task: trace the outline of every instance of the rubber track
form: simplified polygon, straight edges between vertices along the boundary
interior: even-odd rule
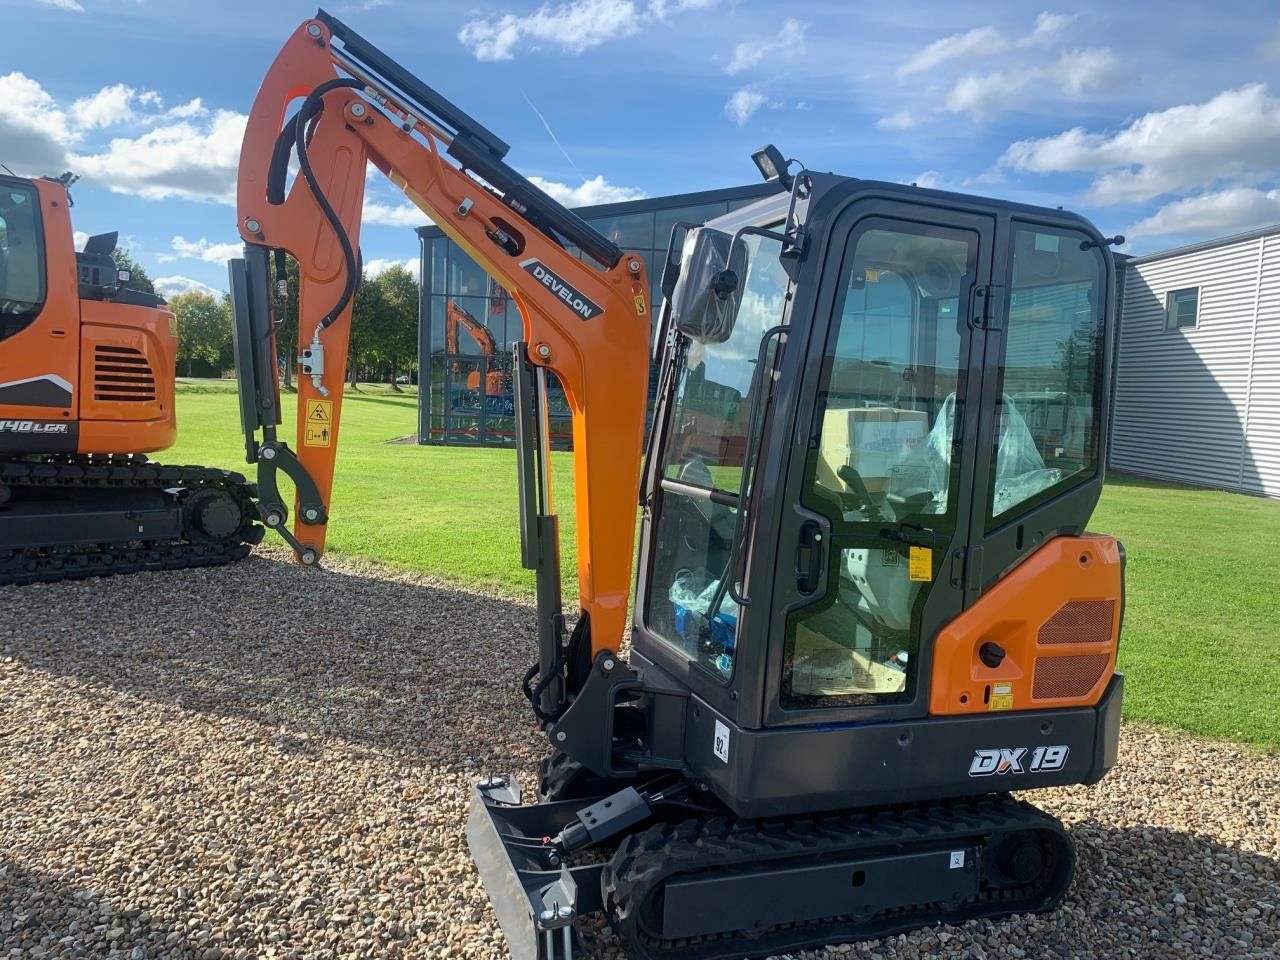
[[[0,461],[0,484],[17,489],[35,487],[136,489],[219,488],[231,491],[239,502],[244,520],[236,534],[221,541],[207,542],[152,540],[96,543],[56,548],[6,548],[0,544],[0,585],[23,585],[137,572],[223,565],[245,558],[262,538],[265,529],[257,523],[256,487],[238,473],[210,467],[165,465],[152,462],[144,455],[50,456]]]
[[[1001,794],[990,797],[821,817],[774,821],[690,820],[672,825],[656,825],[625,839],[605,868],[602,880],[605,913],[635,960],[741,960],[827,944],[892,935],[937,922],[961,923],[968,919],[1054,909],[1064,897],[1074,869],[1074,846],[1057,820],[1030,805]],[[817,858],[850,857],[887,848],[914,849],[958,846],[1020,830],[1048,831],[1059,838],[1068,863],[1047,864],[1045,875],[1060,878],[1058,890],[1031,884],[986,890],[961,904],[921,904],[860,917],[852,915],[775,926],[754,935],[728,933],[675,940],[658,939],[642,926],[641,917],[645,903],[668,879],[778,864],[783,861],[810,862]]]

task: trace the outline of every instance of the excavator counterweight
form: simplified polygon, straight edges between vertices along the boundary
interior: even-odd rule
[[[569,960],[581,953],[576,920],[603,911],[633,958],[734,960],[943,923],[1054,909],[1076,867],[1069,831],[1010,792],[1099,781],[1116,761],[1123,682],[1115,667],[1124,599],[1124,551],[1114,538],[1085,532],[1104,480],[1116,276],[1106,237],[1070,212],[796,169],[771,146],[756,161],[779,192],[708,223],[677,225],[662,270],[663,306],[651,317],[645,264],[608,241],[509,167],[504,142],[352,30],[322,11],[299,27],[269,70],[251,112],[240,167],[238,215],[246,256],[230,265],[247,455],[258,465],[265,517],[310,564],[319,560],[328,519],[366,168],[382,171],[514,299],[525,327],[511,362],[523,563],[536,573],[537,655],[520,684],[549,743],[532,804],[510,774],[475,784],[466,836],[515,960]],[[547,376],[556,375],[573,410],[579,611],[562,611],[558,526],[547,469]],[[285,254],[300,262],[298,445],[280,439],[274,331]],[[650,350],[660,372],[652,428],[642,449]],[[293,531],[275,479],[283,469],[297,488]],[[301,175],[286,190],[286,171],[296,155]],[[1060,416],[1036,418],[1048,397]]]

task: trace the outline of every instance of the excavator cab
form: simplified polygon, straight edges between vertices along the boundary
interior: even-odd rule
[[[1107,239],[1071,213],[801,171],[791,190],[702,225],[678,227],[668,253],[658,347],[660,385],[641,493],[642,521],[629,663],[601,652],[547,725],[555,753],[542,769],[539,805],[515,805],[520,793],[503,777],[477,789],[469,838],[491,892],[518,878],[526,903],[496,907],[512,942],[538,942],[538,960],[571,956],[547,904],[577,913],[599,904],[637,957],[735,958],[894,932],[924,923],[1049,909],[1062,899],[1074,867],[1073,845],[1057,821],[1007,797],[1008,790],[1097,782],[1116,761],[1123,678],[1114,671],[1123,603],[1123,551],[1115,539],[1084,533],[1102,488],[1115,275]],[[532,838],[545,836],[558,855],[573,851],[578,824],[596,841],[624,836],[598,875],[530,854]],[[637,818],[657,825],[630,833]]]

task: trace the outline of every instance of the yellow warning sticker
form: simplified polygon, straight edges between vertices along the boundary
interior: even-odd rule
[[[880,276],[880,270],[869,267],[865,269],[864,278],[865,276],[865,282],[872,283],[878,283]]]
[[[992,692],[989,703],[989,711],[1012,710],[1014,705],[1014,700],[1011,682],[995,683],[992,688]]]
[[[933,578],[932,548],[912,545],[909,552],[909,577],[910,581],[930,582]]]
[[[641,294],[639,294],[634,296],[635,309],[638,316],[645,316],[647,313],[647,307],[645,297]]]
[[[316,447],[330,447],[332,438],[332,401],[318,400],[308,401],[304,435],[304,445]]]

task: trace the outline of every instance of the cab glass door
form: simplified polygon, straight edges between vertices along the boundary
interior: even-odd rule
[[[971,333],[968,321],[974,292],[989,267],[990,223],[985,218],[939,215],[940,223],[922,223],[876,216],[859,218],[848,232],[825,333],[816,331],[808,366],[817,380],[810,416],[802,413],[799,428],[809,432],[794,523],[783,529],[773,607],[783,632],[779,702],[784,711],[909,704],[916,696],[921,674],[921,638],[960,610],[964,592],[950,588],[949,557],[968,524],[968,500],[962,490],[971,477],[971,464],[961,473],[966,431]],[[930,593],[940,593],[928,617],[925,612]]]

